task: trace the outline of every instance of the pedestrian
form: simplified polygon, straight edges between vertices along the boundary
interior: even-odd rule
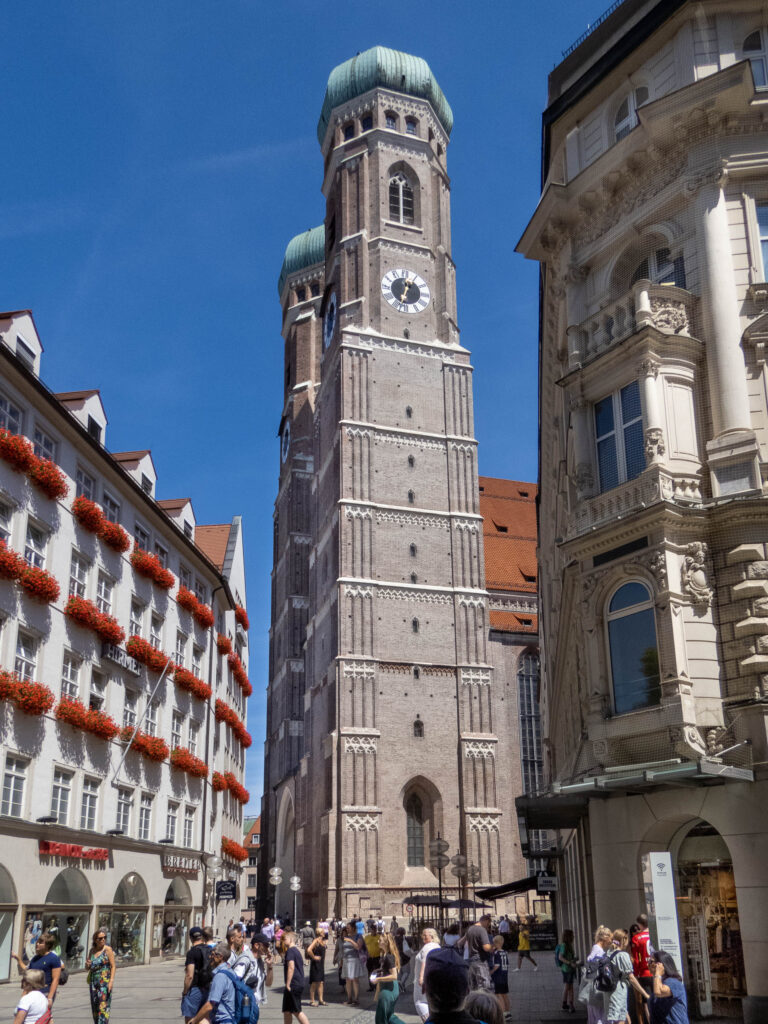
[[[366,969],[369,979],[379,966],[380,956],[380,950],[375,921],[369,922],[368,930],[364,937],[364,941],[367,953],[366,965]],[[369,981],[369,991],[374,991],[374,985]]]
[[[100,928],[94,932],[90,952],[85,964],[90,992],[91,1008],[94,1024],[107,1024],[110,1016],[111,998],[116,968],[115,956],[111,947],[106,942],[107,937],[105,931]]]
[[[646,994],[650,996],[653,990],[652,964],[651,959],[654,951],[651,942],[648,927],[648,919],[646,915],[641,913],[637,917],[630,931],[630,946],[629,950],[635,976]],[[649,1000],[641,1001],[639,996],[635,993],[637,1015],[639,1020],[649,1021]]]
[[[465,1010],[472,1018],[485,1024],[505,1024],[505,1016],[497,999],[489,992],[478,990],[468,994],[465,1005]]]
[[[534,971],[538,971],[538,967],[537,962],[533,959],[530,949],[530,931],[527,923],[523,922],[520,927],[518,935],[518,943],[517,947],[518,953],[518,963],[515,971],[520,971],[524,959],[529,960],[533,965]]]
[[[365,945],[357,932],[356,922],[352,921],[347,926],[346,934],[343,939],[342,946],[342,977],[345,982],[347,998],[344,1002],[345,1005],[359,1006],[359,979],[365,975],[365,967],[361,959],[361,953],[366,954]]]
[[[264,932],[257,932],[252,939],[252,950],[254,962],[254,969],[252,973],[246,980],[246,984],[253,989],[255,998],[260,1007],[267,1004],[267,988],[273,984],[273,963],[269,938]]]
[[[628,933],[622,929],[617,929],[612,932],[613,951],[608,953],[611,964],[611,970],[615,984],[612,991],[604,993],[605,1005],[602,1018],[606,1024],[624,1024],[628,1016],[628,998],[630,985],[637,992],[642,999],[648,999],[633,973],[631,960],[627,952],[628,944]]]
[[[421,934],[422,945],[415,957],[415,962],[413,984],[413,995],[415,1008],[422,1021],[426,1022],[429,1016],[429,1009],[424,991],[424,981],[426,961],[429,955],[435,950],[440,949],[439,936],[433,928],[424,928]]]
[[[310,966],[309,972],[310,992],[310,1006],[327,1006],[323,999],[324,993],[325,960],[327,945],[327,939],[326,934],[322,928],[318,926],[313,940],[307,949],[305,954]]]
[[[12,1024],[38,1024],[38,1022],[50,1021],[50,1013],[47,998],[42,991],[45,981],[45,976],[42,970],[24,970],[21,979],[22,994],[18,1001]]]
[[[255,969],[255,959],[251,950],[246,941],[245,935],[239,924],[235,924],[228,932],[227,939],[230,949],[230,955],[228,959],[227,966],[238,979],[245,982]]]
[[[412,950],[408,942],[404,928],[399,927],[394,934],[394,939],[400,959],[400,970],[398,976],[398,984],[403,992],[407,992],[407,982],[410,977]]]
[[[567,928],[562,934],[561,942],[555,947],[555,961],[562,974],[564,985],[562,1003],[562,1010],[575,1014],[574,999],[574,981],[576,976],[577,960],[574,948],[574,932]]]
[[[211,1024],[230,1024],[234,1020],[236,996],[235,986],[227,962],[231,952],[227,942],[217,942],[210,954],[210,966],[212,970],[212,978],[207,1001],[202,1006],[188,1024],[200,1024],[206,1017]]]
[[[399,927],[397,917],[393,914],[390,924],[390,929],[389,929],[392,934],[396,933]]]
[[[478,989],[490,990],[491,986],[490,975],[488,963],[492,950],[491,942],[488,932],[491,922],[490,915],[485,914],[480,917],[479,922],[471,925],[456,944],[456,949],[461,953],[466,948],[468,954],[470,990],[474,991]]]
[[[509,950],[510,946],[509,942],[510,924],[507,914],[504,914],[499,922],[498,931],[504,938],[504,949]]]
[[[211,949],[217,944],[214,938],[213,928],[210,926],[204,926],[202,930],[203,932],[203,940],[206,946]]]
[[[382,934],[385,930],[385,923],[380,912],[376,920],[376,929],[379,934]]]
[[[301,946],[305,954],[309,946],[315,940],[315,930],[312,926],[310,921],[306,921],[300,932]]]
[[[653,1024],[689,1024],[686,992],[679,972],[671,955],[664,951],[656,951],[652,954],[653,990],[650,1002],[650,1019]]]
[[[456,945],[460,937],[460,927],[458,922],[454,922],[445,930],[443,937],[443,942],[446,947],[451,947]]]
[[[490,971],[494,992],[503,1016],[508,1016],[510,1011],[508,978],[509,966],[509,957],[504,948],[504,935],[498,933],[493,940],[493,950]]]
[[[375,1024],[404,1024],[395,1014],[394,1010],[399,994],[398,976],[400,968],[400,962],[399,953],[393,936],[389,933],[378,935],[379,943],[379,966],[372,977],[375,982],[376,1000]]]
[[[35,941],[35,955],[26,963],[15,953],[11,953],[11,958],[16,960],[18,973],[23,974],[25,970],[39,970],[43,972],[44,980],[42,991],[46,997],[49,1009],[53,1006],[61,976],[62,961],[53,951],[57,938],[47,930],[39,933]]]
[[[587,960],[587,972],[579,992],[579,1000],[586,1003],[588,1019],[588,1024],[604,1024],[603,1015],[605,1004],[602,993],[596,990],[594,986],[594,978],[595,962],[603,958],[612,948],[612,930],[604,925],[599,925],[594,936],[594,943]]]
[[[284,964],[284,990],[282,1006],[284,1024],[291,1024],[291,1016],[295,1017],[300,1024],[309,1024],[308,1019],[302,1010],[301,1000],[304,987],[304,976],[302,955],[297,947],[297,935],[292,931],[285,931],[284,936],[285,949]]]
[[[476,1019],[463,1009],[470,991],[468,965],[456,948],[446,947],[432,951],[427,958],[424,979],[424,989],[429,1008],[429,1019],[438,1019],[441,1024],[476,1024]]]
[[[208,998],[208,992],[211,981],[211,971],[209,963],[210,955],[210,948],[205,944],[203,929],[195,925],[189,931],[189,936],[192,944],[186,955],[185,968],[181,1005],[181,1012],[187,1024]]]

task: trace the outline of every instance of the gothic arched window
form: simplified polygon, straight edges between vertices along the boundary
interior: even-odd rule
[[[616,143],[627,136],[638,123],[637,110],[649,100],[649,91],[647,87],[641,85],[627,95],[619,106],[614,119],[614,136]]]
[[[419,632],[419,622],[418,618],[413,618],[412,621],[412,630],[415,634]]]
[[[402,172],[398,172],[390,179],[389,188],[389,212],[390,220],[404,224],[414,224],[414,196],[413,187]]]
[[[624,713],[658,705],[661,697],[658,649],[654,608],[651,592],[644,582],[635,580],[623,584],[614,592],[609,601],[606,617],[614,709],[615,713]]]
[[[425,862],[424,855],[424,814],[422,802],[419,796],[413,792],[405,803],[407,838],[407,866],[424,866]]]
[[[747,36],[743,43],[742,48],[744,58],[750,60],[755,87],[762,89],[768,87],[768,39],[768,30],[758,29]]]
[[[424,737],[424,724],[421,720],[417,718],[413,724],[413,734],[414,738],[420,739]]]

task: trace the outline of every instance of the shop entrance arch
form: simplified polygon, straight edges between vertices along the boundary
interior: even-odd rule
[[[38,937],[44,931],[50,932],[56,941],[53,950],[62,959],[69,972],[83,970],[90,941],[90,923],[93,906],[93,899],[91,887],[84,873],[79,868],[69,867],[60,871],[55,877],[49,888],[43,905],[26,907],[23,937],[23,952],[29,958],[35,955],[35,945]]]
[[[152,954],[160,953],[165,956],[174,956],[183,954],[186,950],[188,932],[191,925],[192,905],[192,896],[188,882],[181,875],[172,877],[166,892],[163,908],[155,907],[153,918]]]
[[[4,866],[0,864],[0,982],[9,980],[11,958],[13,929],[18,903],[16,889],[10,874]]]
[[[132,871],[125,875],[119,883],[114,893],[112,905],[99,908],[98,919],[98,927],[104,929],[107,934],[107,940],[113,949],[118,962],[125,965],[144,963],[147,916],[149,908],[149,899],[146,884],[138,872]]]

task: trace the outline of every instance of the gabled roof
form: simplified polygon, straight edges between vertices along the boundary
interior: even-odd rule
[[[215,524],[213,525],[196,526],[194,536],[195,543],[212,562],[221,570],[224,565],[230,533],[231,524]]]
[[[489,619],[491,629],[506,632],[529,633],[534,635],[538,633],[538,616],[534,614],[527,615],[523,613],[494,610],[490,610]]]

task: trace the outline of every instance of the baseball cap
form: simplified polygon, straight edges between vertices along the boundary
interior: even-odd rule
[[[469,991],[469,975],[468,964],[454,947],[443,947],[428,954],[425,963],[424,990],[427,995],[432,991],[439,991],[443,997],[452,993],[458,1006],[466,996]]]
[[[193,926],[193,927],[189,929],[189,937],[192,939],[203,936],[203,932],[201,928],[197,926]]]

